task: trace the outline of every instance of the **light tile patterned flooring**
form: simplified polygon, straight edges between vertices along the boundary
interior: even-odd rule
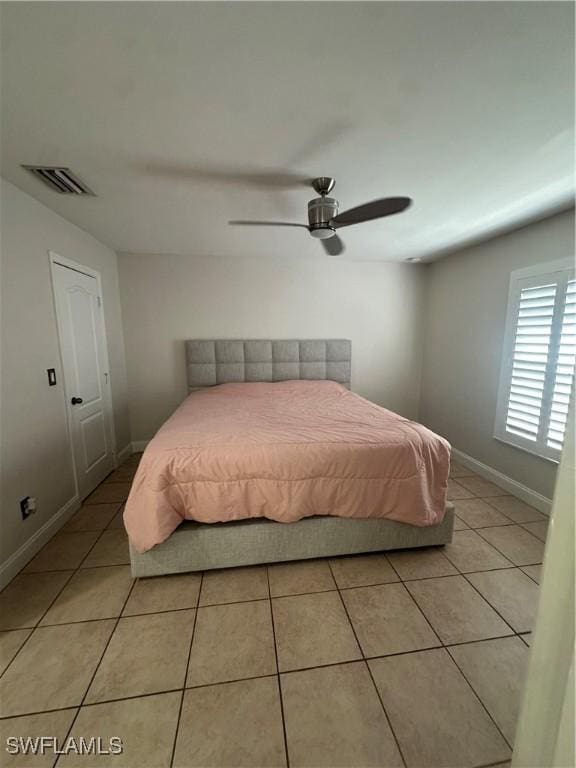
[[[58,767],[115,765],[119,768],[214,766],[402,766],[422,768],[507,765],[510,758],[537,597],[547,518],[492,484],[453,463],[449,495],[456,505],[457,527],[453,542],[445,547],[180,575],[132,581],[121,513],[139,457],[134,455],[96,490],[81,509],[8,586],[0,596],[0,738],[37,735],[122,737],[125,753],[115,757],[59,757]],[[4,753],[2,766],[53,766],[55,757],[11,758]]]

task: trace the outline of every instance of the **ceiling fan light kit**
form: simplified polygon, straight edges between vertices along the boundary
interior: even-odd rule
[[[232,225],[277,226],[294,226],[306,228],[313,237],[321,240],[325,250],[330,255],[340,255],[344,250],[344,245],[335,231],[339,228],[381,218],[401,212],[407,209],[411,203],[410,198],[402,197],[382,198],[349,210],[339,214],[339,204],[337,200],[327,196],[335,186],[335,179],[331,177],[319,177],[311,180],[312,188],[321,196],[308,202],[308,225],[285,222],[228,221]]]
[[[309,228],[310,234],[314,237],[322,239],[331,237],[336,234],[336,230],[330,223],[338,213],[338,201],[332,198],[322,196],[314,199],[308,202],[308,212]]]

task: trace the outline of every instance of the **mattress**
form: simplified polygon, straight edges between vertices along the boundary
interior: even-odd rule
[[[124,510],[124,521],[132,546],[141,553],[166,540],[184,520],[212,523],[262,517],[287,524],[314,515],[330,515],[348,518],[385,518],[422,527],[440,523],[444,515],[449,468],[450,444],[423,426],[383,408],[331,381],[288,381],[275,383],[228,383],[191,393],[148,444],[140,463]]]

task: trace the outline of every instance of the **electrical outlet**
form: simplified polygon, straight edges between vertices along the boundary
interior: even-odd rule
[[[23,521],[32,514],[36,512],[36,498],[28,496],[20,500],[20,508]]]

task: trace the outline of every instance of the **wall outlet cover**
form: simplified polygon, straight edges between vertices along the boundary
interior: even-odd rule
[[[23,521],[24,520],[36,511],[36,500],[31,498],[29,495],[20,500],[20,508]]]

